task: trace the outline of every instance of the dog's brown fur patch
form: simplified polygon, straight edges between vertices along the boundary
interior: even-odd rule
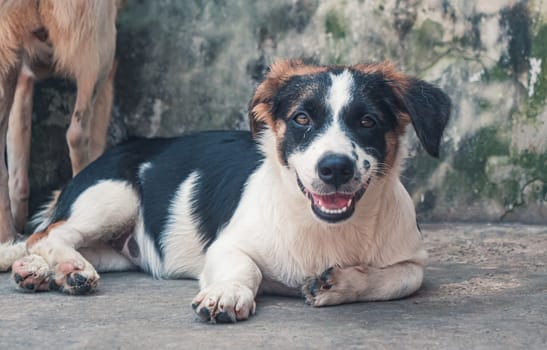
[[[285,121],[283,120],[279,120],[275,121],[275,127],[276,133],[275,131],[276,138],[277,152],[280,163],[286,165],[286,163],[283,158],[282,154],[281,145],[285,136],[285,134],[287,126]]]
[[[387,169],[390,169],[395,164],[399,150],[401,140],[404,135],[406,130],[406,126],[410,123],[410,118],[407,113],[400,111],[397,115],[397,126],[395,130],[390,132],[386,133],[385,137],[386,145],[387,150],[386,155],[384,162]]]
[[[67,221],[59,221],[50,225],[43,231],[37,232],[31,235],[26,241],[26,248],[28,249],[35,245],[37,242],[47,237],[51,231],[52,230],[57,227],[65,223]]]
[[[408,88],[409,84],[409,79],[407,75],[397,70],[395,66],[390,62],[386,61],[381,63],[365,64],[360,64],[352,66],[352,68],[365,74],[376,74],[381,73],[387,83],[393,88],[395,92],[400,95],[397,97],[402,97],[404,93]]]

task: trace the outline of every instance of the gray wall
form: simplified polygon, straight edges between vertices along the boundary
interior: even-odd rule
[[[403,180],[413,196],[422,220],[517,220],[535,223],[547,223],[547,1],[387,0],[290,0],[264,1],[238,0],[192,1],[170,0],[131,0],[118,19],[118,69],[114,117],[110,137],[113,144],[129,136],[171,136],[198,129],[247,128],[246,106],[266,67],[277,57],[301,58],[310,62],[351,64],[359,62],[393,60],[402,70],[441,85],[453,99],[454,113],[444,139],[441,160],[428,158],[411,131],[408,140],[411,152]],[[65,181],[69,173],[63,135],[73,102],[73,86],[57,79],[40,83],[37,90],[33,139],[34,145],[32,170],[34,199]]]

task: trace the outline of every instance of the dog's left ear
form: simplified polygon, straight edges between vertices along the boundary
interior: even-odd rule
[[[427,152],[434,157],[438,157],[441,138],[449,119],[451,111],[451,102],[449,97],[439,88],[431,84],[416,78],[408,78],[406,88],[401,92],[404,108],[408,114],[418,137]]]

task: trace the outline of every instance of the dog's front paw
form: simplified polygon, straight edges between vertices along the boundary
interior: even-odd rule
[[[12,264],[12,275],[13,279],[19,288],[20,290],[29,292],[50,290],[51,284],[53,281],[53,273],[45,260],[40,256],[32,254],[19,259]]]
[[[91,293],[97,288],[100,277],[92,265],[81,259],[73,259],[64,261],[56,265],[54,269],[55,275],[55,282],[61,292],[73,295],[82,295]]]
[[[215,283],[201,290],[192,302],[192,307],[201,320],[205,321],[224,323],[240,321],[248,318],[255,313],[255,306],[254,294],[251,289],[236,282],[231,282],[227,281]]]
[[[365,280],[362,275],[367,272],[364,267],[358,266],[343,268],[338,265],[326,269],[321,275],[308,278],[302,288],[302,293],[306,300],[307,304],[318,307],[320,306],[335,305],[357,300],[357,294],[361,287],[364,287]],[[363,286],[357,285],[354,284],[363,284]]]

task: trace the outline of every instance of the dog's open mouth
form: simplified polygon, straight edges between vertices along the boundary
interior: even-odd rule
[[[312,210],[317,217],[325,221],[332,223],[336,223],[347,219],[352,216],[355,209],[355,205],[363,196],[370,183],[371,178],[357,191],[351,194],[345,193],[318,194],[308,191],[297,176],[297,183],[303,193],[310,199]]]

